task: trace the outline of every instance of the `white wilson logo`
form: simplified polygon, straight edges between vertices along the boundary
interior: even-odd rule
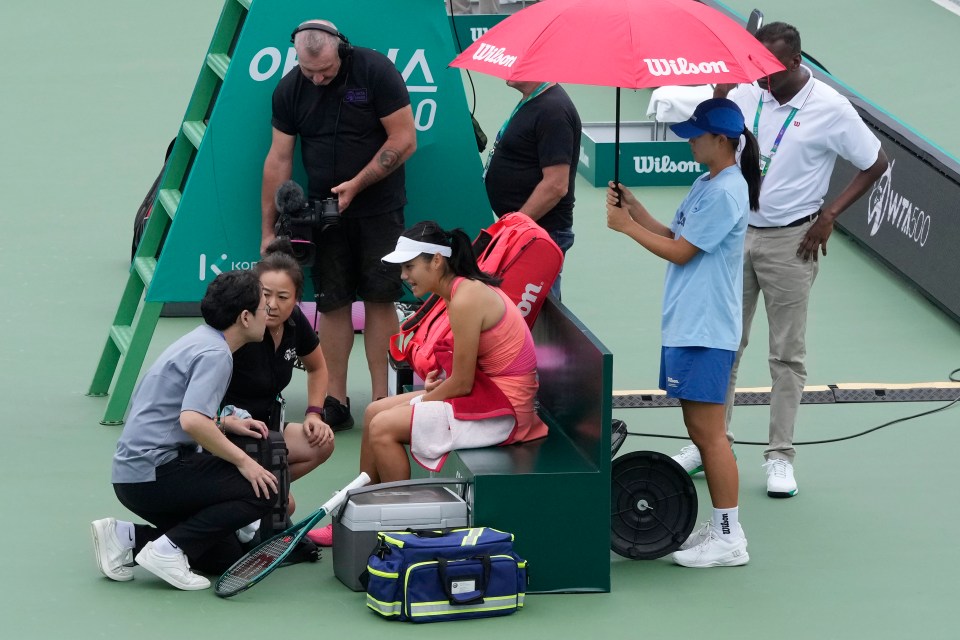
[[[483,61],[502,66],[508,67],[512,67],[518,57],[514,55],[506,55],[505,48],[483,42],[477,49],[472,56],[474,60]]]
[[[684,58],[671,59],[657,58],[651,59],[646,57],[644,60],[651,75],[656,76],[679,75],[686,75],[728,72],[727,66],[724,61],[691,62]]]
[[[648,156],[634,156],[634,168],[637,174],[658,173],[699,173],[703,172],[700,164],[693,161],[685,161],[675,162],[667,154],[660,157]]]
[[[521,297],[521,301],[517,305],[520,312],[523,317],[528,316],[532,310],[532,305],[537,302],[538,296],[543,287],[543,283],[538,286],[532,283],[528,283],[525,288],[525,290]]]

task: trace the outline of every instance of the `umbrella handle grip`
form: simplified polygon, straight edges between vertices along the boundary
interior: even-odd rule
[[[622,192],[620,188],[620,183],[615,181],[613,189],[616,194],[616,200],[615,207],[622,207]]]

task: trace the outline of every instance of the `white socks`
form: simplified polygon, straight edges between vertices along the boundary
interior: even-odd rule
[[[720,538],[728,542],[738,540],[742,535],[738,521],[738,507],[733,507],[724,509],[713,509],[712,523],[712,529],[718,534]]]
[[[115,532],[117,540],[124,549],[133,549],[135,545],[135,530],[132,522],[117,520],[115,522]]]
[[[241,543],[248,543],[253,539],[260,527],[261,521],[257,520],[235,531],[237,536],[237,537]]]
[[[169,556],[175,556],[183,553],[181,549],[177,546],[165,535],[164,535],[154,541],[152,546],[155,552],[160,555]]]

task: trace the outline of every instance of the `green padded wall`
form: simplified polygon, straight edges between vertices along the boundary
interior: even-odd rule
[[[446,66],[456,54],[449,22],[442,3],[432,0],[356,0],[336,2],[255,0],[251,4],[230,48],[229,65],[209,114],[187,114],[185,121],[207,121],[182,189],[182,196],[145,299],[150,302],[186,302],[200,300],[209,281],[220,271],[248,267],[258,259],[260,224],[260,192],[262,165],[270,143],[270,105],[272,93],[283,72],[295,66],[295,53],[288,39],[293,28],[305,19],[322,18],[333,21],[354,45],[376,49],[392,59],[408,85],[417,126],[418,150],[407,164],[407,224],[423,219],[435,219],[445,226],[462,226],[471,235],[493,221],[480,177],[481,167],[459,71]],[[221,20],[234,19],[228,2]],[[304,183],[303,168],[296,169],[295,178]],[[202,72],[197,91],[204,85]]]

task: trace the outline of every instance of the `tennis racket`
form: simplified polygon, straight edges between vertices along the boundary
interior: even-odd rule
[[[215,595],[226,598],[233,596],[250,588],[262,580],[277,568],[297,545],[307,532],[311,529],[324,517],[339,506],[346,498],[348,491],[368,484],[370,479],[366,473],[361,473],[358,477],[336,494],[308,517],[269,539],[249,552],[230,567],[215,583]]]

